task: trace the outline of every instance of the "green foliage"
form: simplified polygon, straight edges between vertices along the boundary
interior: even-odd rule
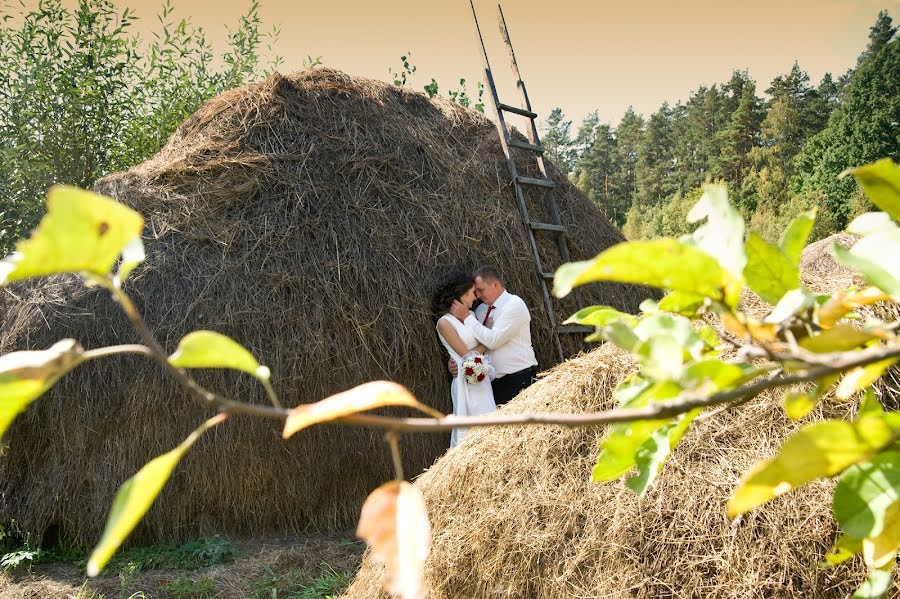
[[[185,577],[180,577],[162,586],[160,590],[173,599],[211,599],[216,596],[217,592],[213,581],[207,578],[200,578],[195,580]]]
[[[465,107],[471,107],[480,112],[484,112],[484,105],[483,100],[484,88],[482,83],[478,82],[476,86],[476,97],[474,98],[469,94],[466,79],[460,77],[459,82],[460,89],[456,90],[452,89],[448,90],[448,97],[450,101]],[[418,68],[412,62],[410,51],[400,57],[401,69],[396,72],[389,68],[390,78],[396,86],[403,87],[410,83]],[[438,82],[432,77],[429,83],[424,86],[423,90],[429,98],[440,97],[440,87]]]
[[[767,388],[808,381],[813,386],[784,396],[784,409],[792,419],[805,418],[837,382],[836,398],[847,401],[865,390],[858,415],[853,421],[827,420],[804,425],[784,442],[777,454],[748,470],[727,504],[728,514],[733,518],[819,478],[840,476],[834,495],[834,516],[844,535],[827,562],[838,563],[861,551],[869,569],[869,579],[859,588],[858,596],[880,596],[890,583],[890,569],[900,545],[900,411],[885,411],[877,402],[870,386],[900,359],[900,340],[896,323],[872,323],[861,329],[839,322],[859,306],[898,297],[900,230],[887,212],[862,214],[848,228],[861,237],[851,249],[833,248],[838,259],[861,272],[872,286],[862,291],[846,290],[833,296],[815,297],[800,285],[799,258],[814,228],[815,210],[796,215],[786,227],[777,246],[752,231],[745,241],[743,222],[728,201],[724,186],[709,185],[687,215],[687,221],[706,221],[693,232],[680,237],[626,242],[610,248],[591,260],[561,266],[554,277],[554,295],[566,295],[573,287],[594,281],[617,281],[651,285],[671,292],[658,303],[644,302],[641,316],[627,315],[605,305],[582,309],[567,321],[596,327],[592,337],[614,343],[634,354],[640,370],[623,381],[612,394],[623,409],[641,413],[643,419],[610,425],[593,472],[593,480],[608,481],[633,472],[625,484],[643,496],[702,408],[749,398]],[[892,211],[900,202],[900,187],[894,184],[898,166],[885,161],[851,170],[876,205]],[[742,356],[755,355],[767,361],[751,364],[745,359],[723,360],[719,334],[705,323],[708,315],[716,315]],[[743,312],[737,300],[746,286],[774,306],[761,322]],[[785,97],[803,83],[783,81]],[[855,353],[874,353],[866,362],[852,362]]]
[[[7,254],[13,241],[35,226],[41,215],[41,201],[47,189],[57,182],[88,188],[104,174],[128,168],[158,151],[179,124],[208,99],[221,92],[250,81],[279,65],[276,57],[264,70],[259,63],[259,49],[275,40],[277,32],[262,34],[257,2],[252,3],[235,28],[228,32],[228,50],[216,57],[203,31],[186,20],[174,20],[172,3],[166,1],[159,16],[159,28],[145,44],[132,33],[136,15],[129,9],[119,9],[111,0],[79,0],[73,9],[66,8],[60,0],[40,0],[34,9],[4,4],[4,18],[0,24],[0,133],[0,251]]]
[[[322,564],[319,574],[312,578],[300,571],[293,569],[283,573],[275,573],[271,568],[267,568],[265,574],[251,583],[252,592],[247,599],[322,599],[339,596],[350,585],[354,572],[338,571],[326,564]]]

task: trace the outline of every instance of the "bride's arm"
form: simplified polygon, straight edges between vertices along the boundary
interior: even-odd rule
[[[460,338],[457,332],[451,323],[445,320],[440,320],[438,323],[438,330],[442,336],[456,353],[460,356],[464,356],[470,351]]]

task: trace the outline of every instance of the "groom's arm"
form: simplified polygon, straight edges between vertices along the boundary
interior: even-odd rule
[[[530,314],[524,302],[510,300],[503,308],[494,320],[493,327],[488,328],[481,324],[472,313],[464,321],[465,326],[473,333],[477,340],[492,350],[503,345],[513,338],[522,327],[529,326],[530,320]]]

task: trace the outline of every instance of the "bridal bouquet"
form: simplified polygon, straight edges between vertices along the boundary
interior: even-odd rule
[[[463,374],[467,383],[472,385],[480,383],[488,376],[489,366],[486,358],[480,354],[471,354],[463,359],[462,366]]]

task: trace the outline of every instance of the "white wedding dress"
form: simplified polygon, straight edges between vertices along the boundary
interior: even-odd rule
[[[493,377],[493,368],[489,366],[489,376],[479,383],[471,384],[466,382],[461,365],[465,356],[458,355],[438,331],[440,340],[452,359],[456,361],[458,368],[458,373],[451,383],[451,394],[453,406],[453,414],[457,416],[475,416],[489,413],[497,410],[490,381]],[[459,320],[448,313],[440,318],[450,322],[467,348],[472,349],[477,346],[478,342]],[[467,429],[461,428],[455,428],[451,435],[451,448],[458,444],[464,437]]]

